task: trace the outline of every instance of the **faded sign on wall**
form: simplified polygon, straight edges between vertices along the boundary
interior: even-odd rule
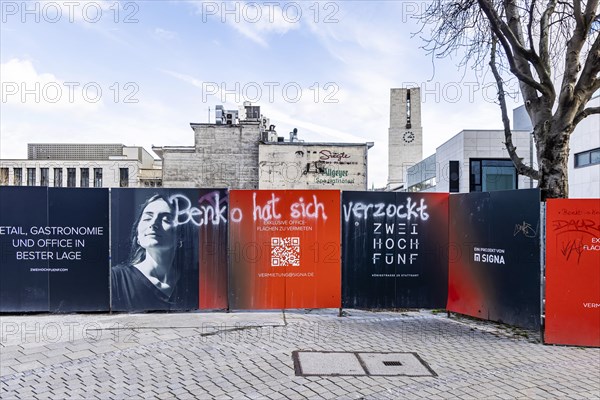
[[[259,147],[259,189],[322,189],[367,190],[367,144],[327,144],[287,142],[261,143]]]
[[[233,190],[230,194],[230,261],[229,300],[231,309],[320,308],[340,308],[341,285],[340,244],[340,192],[299,190],[289,191],[255,191]]]
[[[409,307],[414,308],[442,308],[446,307],[447,289],[448,193],[344,192],[342,197],[343,245],[343,307],[382,308]]]

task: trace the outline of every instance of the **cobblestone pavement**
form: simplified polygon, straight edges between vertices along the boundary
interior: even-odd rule
[[[600,398],[600,349],[541,345],[532,333],[493,324],[428,312],[376,312],[346,310],[343,317],[337,317],[337,310],[298,311],[280,312],[223,313],[1,316],[0,379],[0,398],[100,398],[235,398],[279,399],[284,398],[391,398],[501,398]],[[416,352],[438,376],[434,377],[384,376],[296,376],[292,356],[294,350],[373,352]]]

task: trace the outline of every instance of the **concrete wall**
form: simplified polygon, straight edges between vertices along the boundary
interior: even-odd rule
[[[260,137],[259,122],[245,122],[241,125],[191,124],[195,137],[195,146],[185,149],[180,148],[174,149],[165,148],[163,152],[163,187],[227,187],[231,189],[258,189],[258,146]]]
[[[598,164],[575,168],[575,154],[593,149],[600,148],[600,114],[587,116],[576,128],[571,137],[570,143],[569,168],[569,198],[600,198],[600,164]],[[600,107],[600,96],[598,95],[588,102],[587,107]]]
[[[367,190],[367,145],[334,144],[330,143],[261,143],[259,147],[259,189],[329,189],[352,190]]]
[[[513,109],[513,119],[512,121],[514,130],[518,130],[533,131],[533,127],[531,121],[527,112],[524,105],[520,105],[522,106]]]
[[[469,167],[471,158],[509,159],[504,143],[504,130],[463,130],[436,149],[436,164],[437,172],[436,177],[437,183],[436,192],[449,192],[449,160],[459,161],[460,169],[459,192],[464,193],[469,192]],[[530,134],[526,131],[513,131],[513,142],[518,151],[519,156],[523,158],[525,163],[529,165],[530,155]],[[519,175],[518,182],[518,188],[530,188],[530,179]]]
[[[392,189],[401,185],[407,186],[407,169],[421,161],[423,156],[422,147],[423,141],[422,136],[420,88],[414,88],[412,89],[400,88],[398,89],[391,89],[390,98],[390,126],[388,132],[388,188]],[[411,127],[407,129],[407,93],[410,89],[410,95]]]

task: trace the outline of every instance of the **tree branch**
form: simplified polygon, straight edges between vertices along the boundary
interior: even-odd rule
[[[512,15],[507,15],[507,20],[516,19],[512,22],[508,21],[516,27],[512,30],[498,15],[488,0],[478,0],[478,3],[490,22],[491,27],[494,34],[498,39],[504,50],[510,66],[510,71],[522,82],[526,85],[549,97],[553,97],[554,90],[550,79],[545,79],[546,73],[544,68],[538,68],[540,64],[539,56],[523,48],[521,40],[514,35],[519,33],[517,28],[519,25],[516,9]],[[544,83],[544,85],[534,79],[530,69],[529,62],[536,67],[536,71]],[[534,101],[537,97],[537,93],[525,91],[523,94],[526,100]]]
[[[575,126],[584,119],[588,116],[594,114],[600,114],[600,107],[590,107],[586,108],[575,116],[573,123]]]
[[[576,22],[578,25],[583,24],[583,20],[581,12],[581,0],[573,0],[574,17]]]
[[[580,0],[574,1],[574,16],[576,21],[576,25],[572,35],[568,40],[565,55],[565,65],[563,78],[557,112],[562,115],[564,111],[570,109],[576,93],[580,94],[588,85],[589,78],[595,78],[598,72],[598,61],[600,50],[600,46],[598,36],[590,51],[583,71],[581,71],[580,59],[581,51],[588,37],[591,24],[596,15],[595,12],[598,6],[598,0],[588,0],[585,15],[581,15],[581,7]],[[579,101],[583,99],[575,99]]]
[[[533,27],[534,16],[533,18],[536,2],[536,0],[532,0],[529,11],[529,21],[527,27],[528,36],[530,49],[535,52],[534,45],[533,36],[533,32],[532,25]],[[541,46],[540,49],[541,51]]]
[[[490,61],[489,63],[498,87],[498,98],[501,110],[505,136],[505,144],[509,155],[516,169],[518,174],[530,177],[535,180],[539,180],[539,172],[530,166],[526,166],[523,162],[523,159],[518,157],[516,153],[517,150],[512,141],[512,132],[510,128],[510,120],[508,116],[502,79],[496,65],[496,37],[494,37],[492,41],[492,45]]]
[[[549,63],[550,59],[549,52],[549,25],[550,17],[554,12],[557,0],[552,0],[548,2],[548,3],[546,8],[541,16],[540,27],[539,50],[541,63],[546,70],[549,77],[550,75],[550,68]]]
[[[598,35],[589,52],[587,59],[580,76],[574,88],[574,95],[580,103],[579,109],[585,106],[591,97],[600,87],[600,78],[597,77],[600,72],[600,35]],[[570,115],[574,117],[574,113]]]

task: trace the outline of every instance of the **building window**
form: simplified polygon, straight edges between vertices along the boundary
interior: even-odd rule
[[[0,168],[0,186],[7,186],[9,183],[9,168],[2,167],[4,168]]]
[[[431,188],[436,186],[436,179],[437,178],[433,177],[431,178],[426,180],[422,182],[415,184],[411,186],[406,190],[409,192],[420,192]]]
[[[63,185],[62,180],[63,182],[63,172],[62,168],[54,168],[54,187],[62,187]]]
[[[67,168],[67,187],[76,187],[76,169],[74,168]]]
[[[122,187],[128,187],[129,179],[129,177],[128,168],[120,168],[120,175],[119,186]]]
[[[22,184],[22,168],[15,168],[13,169],[14,177],[14,185],[17,186],[21,186]]]
[[[35,186],[36,182],[36,168],[27,168],[27,186]]]
[[[470,159],[470,192],[481,192],[503,190],[512,190],[518,188],[518,176],[515,168],[511,160],[501,159]]]
[[[43,186],[49,186],[49,168],[40,168],[40,185]]]
[[[94,187],[99,188],[103,187],[102,186],[102,168],[94,168]]]
[[[593,165],[600,164],[600,148],[590,150],[575,154],[575,168],[578,168]]]
[[[89,168],[80,168],[80,187],[89,187]]]

